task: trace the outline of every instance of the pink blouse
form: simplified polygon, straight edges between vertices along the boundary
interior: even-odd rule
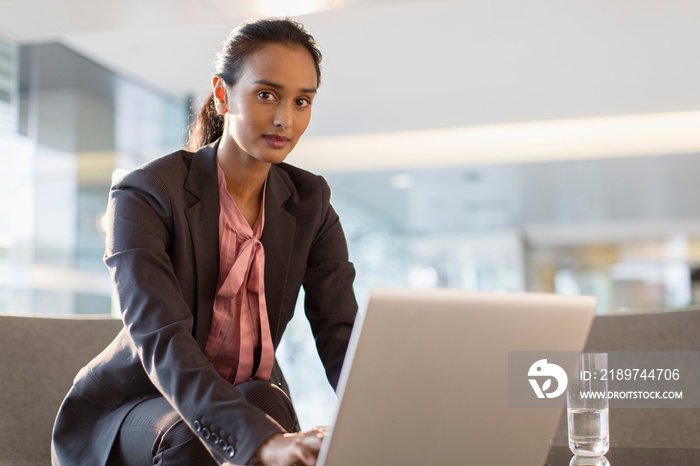
[[[204,353],[220,375],[235,385],[250,379],[269,380],[274,360],[274,353],[265,299],[264,282],[264,248],[259,240],[264,226],[264,193],[258,218],[252,229],[227,190],[225,176],[222,170],[217,164],[220,204],[219,232],[220,267],[211,325]]]

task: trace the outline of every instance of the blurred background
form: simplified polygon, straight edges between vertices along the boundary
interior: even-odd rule
[[[109,276],[101,261],[104,248],[103,220],[110,183],[124,171],[184,146],[187,125],[209,87],[213,56],[233,26],[250,17],[292,15],[310,29],[324,52],[322,84],[308,132],[288,161],[326,176],[333,190],[332,201],[341,217],[357,272],[356,293],[363,309],[374,286],[451,287],[473,290],[538,291],[598,296],[598,313],[679,309],[700,303],[700,62],[700,3],[687,1],[517,0],[462,1],[334,0],[275,1],[271,0],[126,0],[118,2],[0,0],[0,313],[58,315],[114,313]],[[304,428],[331,421],[335,397],[325,381],[306,322],[297,315],[279,351]]]

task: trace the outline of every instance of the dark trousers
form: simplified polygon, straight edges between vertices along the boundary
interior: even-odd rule
[[[218,464],[195,434],[163,397],[145,398],[133,408],[123,422],[110,458],[110,464],[124,466],[149,466],[156,465],[167,466],[184,465],[209,466]],[[252,380],[237,386],[248,402],[261,409],[275,419],[288,431],[299,431],[299,426],[294,409],[287,395],[276,385],[264,381]]]

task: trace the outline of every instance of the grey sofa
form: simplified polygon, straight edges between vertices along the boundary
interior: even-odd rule
[[[0,443],[0,466],[48,465],[50,461],[50,438],[54,417],[78,370],[109,343],[122,327],[122,321],[108,318],[52,318],[0,316]],[[664,313],[597,316],[586,347],[586,351],[661,350],[687,350],[700,351],[700,309]],[[660,446],[686,448],[700,448],[700,409],[620,409],[610,414],[611,439],[612,446]],[[553,445],[567,445],[565,415],[553,440]]]
[[[55,415],[77,372],[115,337],[124,324],[119,320],[108,318],[56,318],[24,317],[0,315],[0,466],[50,465],[50,446],[51,432]]]

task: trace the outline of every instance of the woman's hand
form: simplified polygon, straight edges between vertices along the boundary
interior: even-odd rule
[[[261,446],[257,452],[256,455],[262,464],[272,466],[283,466],[300,465],[311,466],[315,465],[325,431],[321,430],[312,430],[307,432],[285,433],[276,434],[267,439]]]

